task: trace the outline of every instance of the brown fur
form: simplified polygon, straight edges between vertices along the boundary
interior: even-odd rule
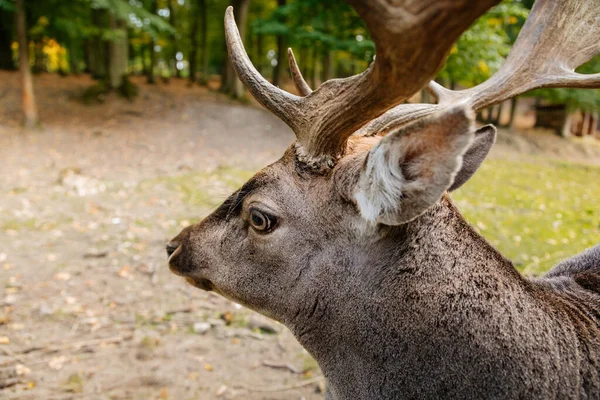
[[[318,362],[328,380],[328,399],[468,398],[599,398],[600,392],[598,361],[600,354],[600,297],[597,292],[598,271],[551,272],[547,278],[529,281],[520,276],[515,268],[466,223],[447,196],[413,221],[399,226],[369,226],[360,218],[353,203],[337,189],[350,187],[363,162],[359,153],[351,152],[328,176],[313,176],[298,168],[291,148],[280,161],[266,168],[203,222],[186,229],[173,241],[183,249],[170,260],[171,268],[202,289],[212,290],[286,324]],[[248,227],[246,211],[250,203],[263,203],[279,216],[279,227],[269,235],[259,234]]]

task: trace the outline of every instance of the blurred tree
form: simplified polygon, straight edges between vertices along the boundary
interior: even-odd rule
[[[13,59],[12,51],[13,33],[13,21],[14,17],[10,11],[14,10],[13,4],[7,0],[0,0],[0,69],[8,70],[12,70],[16,69]]]
[[[293,0],[281,5],[265,18],[256,19],[253,25],[253,32],[258,35],[270,35],[280,38],[286,38],[288,45],[295,48],[300,56],[299,61],[302,70],[315,88],[319,77],[318,71],[321,71],[321,81],[340,75],[344,76],[359,72],[367,67],[375,53],[375,47],[363,22],[356,13],[345,1],[339,0],[322,1],[314,0]],[[285,46],[278,47],[276,65],[285,68],[286,62]]]
[[[286,58],[286,51],[285,40],[288,32],[284,28],[277,36],[277,54],[276,63],[274,67],[273,74],[273,84],[276,86],[281,86],[281,75],[284,68],[286,68],[287,63],[285,62]],[[286,5],[286,0],[277,0],[277,4],[279,8],[280,8]],[[285,26],[286,19],[284,14],[283,16],[279,18],[279,22]]]
[[[19,46],[19,67],[21,79],[22,101],[22,107],[24,118],[24,125],[28,128],[34,128],[38,123],[38,116],[29,61],[26,19],[24,4],[24,0],[15,0],[15,20],[16,36]]]
[[[209,68],[209,56],[208,35],[209,31],[208,26],[208,15],[207,0],[198,0],[198,7],[201,18],[201,25],[202,29],[201,40],[201,58],[200,62],[201,70],[201,77],[200,82],[203,86],[208,84]]]
[[[245,92],[242,84],[237,78],[229,59],[226,59],[224,82],[221,90],[225,93],[236,99],[241,99],[245,97]],[[241,37],[244,38],[246,33],[248,10],[250,0],[231,0],[231,6],[233,6],[234,15]]]
[[[197,75],[198,45],[198,34],[200,23],[201,13],[200,0],[190,0],[191,2],[190,16],[191,20],[190,41],[189,70],[189,79],[190,83],[196,82]]]
[[[151,39],[148,45],[149,61],[149,66],[147,70],[147,83],[151,84],[155,84],[155,78],[156,56],[156,50],[157,44],[155,39],[155,35],[151,34]],[[149,7],[149,11],[153,16],[156,15],[157,7],[157,0],[148,0],[147,2]]]
[[[561,88],[559,89],[541,89],[532,92],[528,95],[536,98],[536,108],[539,113],[551,114],[549,115],[541,116],[537,119],[536,124],[538,126],[555,128],[560,135],[566,137],[573,133],[582,136],[594,134],[598,123],[598,112],[600,109],[600,90],[571,89]],[[585,74],[598,73],[600,70],[600,56],[597,56],[576,70],[577,72]],[[546,121],[556,121],[561,126],[546,126]],[[581,118],[573,119],[578,113]]]
[[[167,0],[166,5],[168,10],[169,20],[169,24],[175,29],[172,33],[169,38],[171,43],[172,48],[170,54],[169,66],[172,71],[177,78],[181,77],[181,69],[178,64],[179,59],[177,58],[180,51],[178,30],[177,29],[176,0]],[[188,0],[189,3],[192,0]]]

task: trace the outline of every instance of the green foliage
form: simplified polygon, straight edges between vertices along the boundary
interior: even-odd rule
[[[175,33],[175,29],[166,21],[161,17],[152,13],[144,8],[144,3],[138,0],[133,0],[129,1],[123,0],[90,0],[92,9],[102,9],[110,11],[117,19],[128,23],[130,27],[146,30],[153,35],[161,33]]]
[[[459,39],[453,48],[444,67],[437,77],[446,81],[461,84],[468,87],[476,85],[486,80],[500,68],[510,51],[512,45],[516,39],[517,34],[528,15],[528,11],[519,1],[505,1],[492,9],[477,20]]]
[[[258,18],[252,24],[253,33],[259,35],[282,35],[288,37],[288,44],[300,47],[310,47],[317,46],[323,51],[334,51],[339,50],[347,52],[353,56],[365,61],[371,61],[375,52],[375,47],[363,22],[356,13],[345,1],[339,0],[322,1],[314,0],[297,0],[288,2],[285,6],[274,9],[266,19]]]
[[[14,11],[15,9],[13,2],[9,0],[0,0],[0,10],[10,11]]]

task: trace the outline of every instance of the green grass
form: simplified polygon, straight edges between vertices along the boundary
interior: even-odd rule
[[[157,184],[165,185],[168,189],[179,193],[183,201],[198,208],[213,208],[221,203],[245,182],[253,176],[254,172],[228,167],[221,167],[211,172],[195,172],[174,176],[146,180],[139,185],[140,191],[145,191],[153,186]]]
[[[489,241],[514,263],[525,274],[538,275],[549,269],[557,262],[596,244],[600,243],[600,168],[541,159],[529,158],[527,162],[489,159],[469,182],[452,196],[458,207],[469,222]]]

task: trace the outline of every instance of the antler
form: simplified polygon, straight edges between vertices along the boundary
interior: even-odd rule
[[[438,99],[438,105],[414,104],[399,105],[363,127],[359,133],[368,135],[375,134],[383,134],[399,126],[432,113],[437,110],[448,107],[459,102],[468,102],[476,112],[533,89],[555,87],[600,88],[600,74],[576,74],[575,69],[600,53],[600,0],[537,0],[506,61],[496,74],[484,83],[469,89],[458,91],[447,90],[432,80],[429,85],[429,89]]]
[[[296,88],[301,96],[307,96],[312,93],[312,90],[303,77],[292,50],[291,48],[288,48],[288,60],[292,77]]]
[[[419,90],[425,83],[433,78],[442,65],[452,45],[461,33],[480,15],[501,0],[480,0],[476,2],[465,0],[395,0],[348,0],[366,23],[376,44],[377,58],[365,72],[348,78],[328,80],[310,94],[303,85],[300,92],[304,97],[294,96],[272,85],[257,72],[246,54],[236,26],[231,6],[227,10],[225,18],[226,36],[230,60],[240,79],[259,102],[289,125],[298,137],[296,145],[299,159],[316,168],[333,165],[335,158],[341,155],[347,138],[364,124],[405,100]]]

